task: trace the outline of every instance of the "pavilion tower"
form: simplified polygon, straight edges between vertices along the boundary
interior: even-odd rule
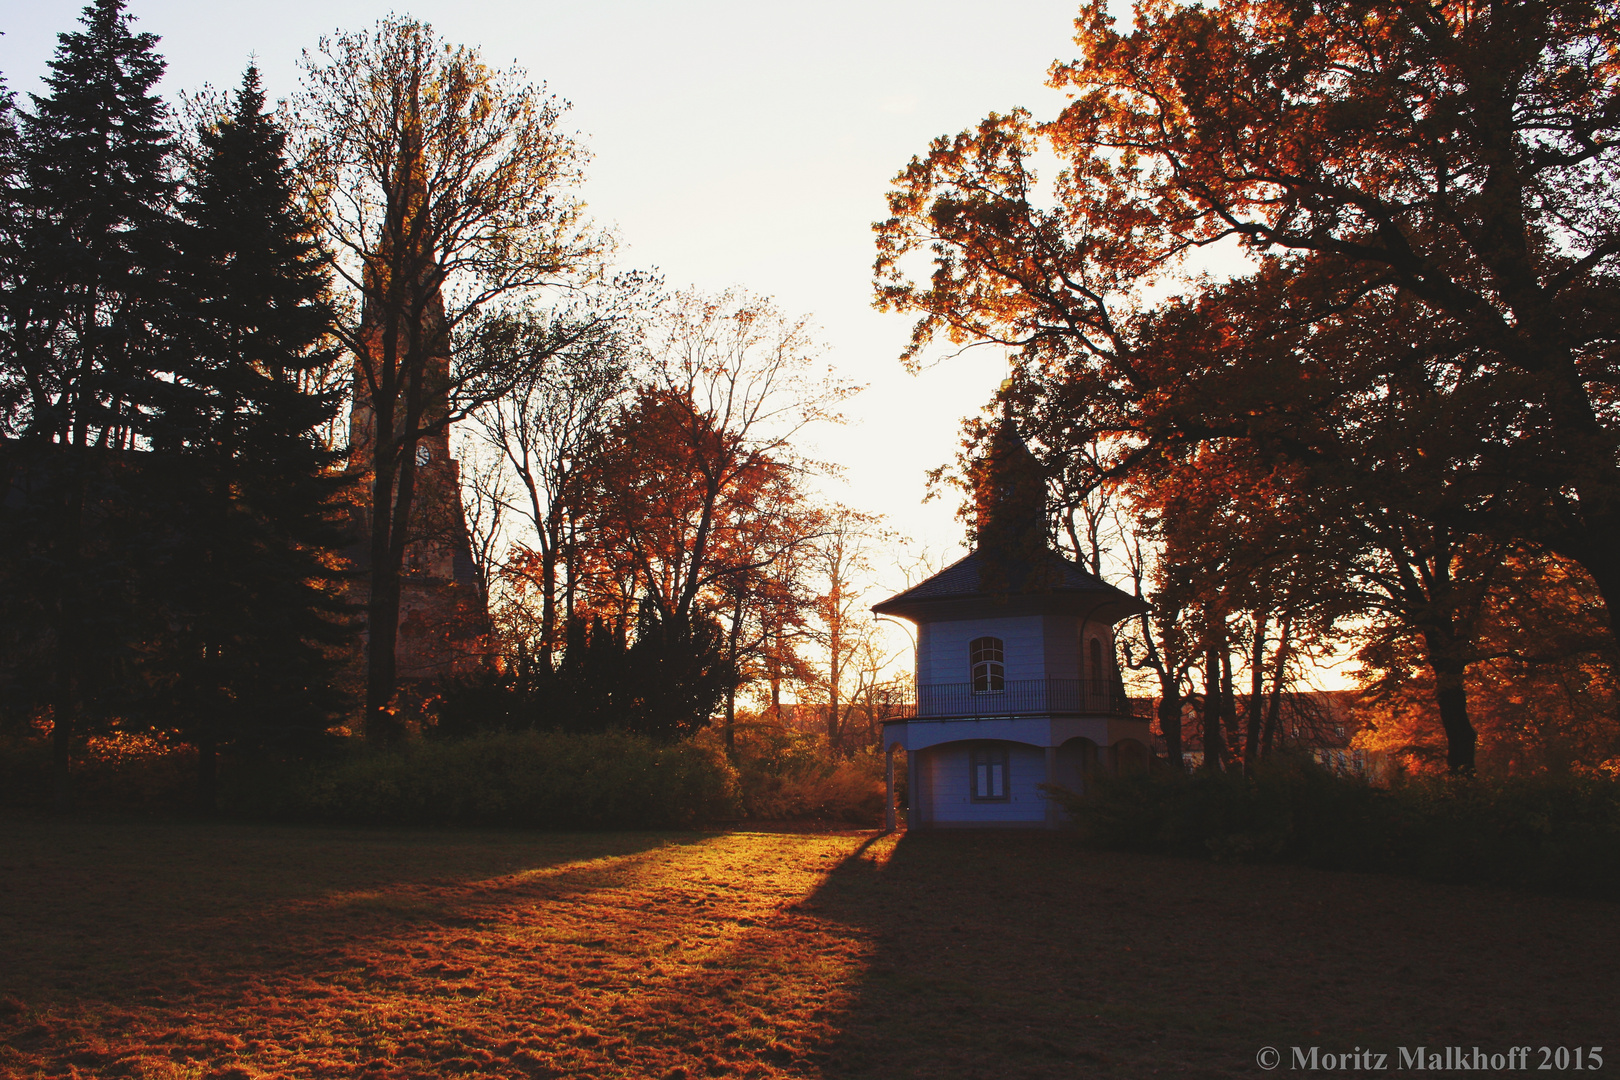
[[[991,826],[1050,827],[1060,823],[1057,808],[1043,784],[1082,790],[1097,769],[1146,768],[1152,747],[1149,720],[1136,714],[1123,688],[1116,657],[1113,624],[1145,609],[1141,600],[1108,584],[1048,546],[1045,524],[1045,488],[1040,466],[1007,417],[974,470],[977,544],[969,555],[926,580],[874,607],[873,611],[916,623],[916,715],[885,722],[886,747],[908,751],[909,827]]]

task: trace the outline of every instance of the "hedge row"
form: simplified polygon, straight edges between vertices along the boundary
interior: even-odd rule
[[[450,742],[420,741],[385,750],[361,748],[337,760],[246,776],[222,810],[228,814],[288,820],[400,826],[443,825],[517,826],[543,829],[682,828],[738,815],[738,778],[724,755],[691,741],[663,743],[620,731],[588,734],[526,731],[488,733]]]
[[[326,759],[298,762],[226,760],[222,765],[219,812],[230,817],[337,824],[514,826],[545,829],[682,828],[741,815],[738,774],[718,749],[691,741],[668,743],[621,732],[589,733],[512,732],[477,735],[454,741],[416,741],[386,750],[355,744]],[[195,806],[195,755],[189,748],[152,743],[111,749],[93,742],[75,760],[73,779],[76,806],[103,812],[191,813]],[[50,747],[44,740],[0,740],[0,804],[39,807],[50,801]]]
[[[1307,760],[1289,759],[1266,765],[1252,778],[1223,773],[1151,774],[1098,780],[1087,795],[1056,792],[1090,842],[1115,849],[1188,855],[1235,861],[1283,861],[1333,869],[1386,872],[1441,880],[1473,882],[1620,899],[1620,782],[1594,777],[1541,777],[1459,780],[1445,778],[1410,780],[1386,789],[1330,773]]]

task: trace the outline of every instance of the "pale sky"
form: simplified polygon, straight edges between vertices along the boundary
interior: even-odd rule
[[[1073,0],[862,0],[825,0],[816,4],[709,2],[424,2],[405,7],[364,0],[221,2],[131,0],[137,29],[157,34],[169,69],[162,89],[170,98],[205,85],[234,88],[250,58],[257,59],[272,100],[295,90],[299,53],[333,30],[367,28],[393,9],[427,21],[448,41],[477,47],[493,67],[516,63],[573,106],[569,119],[594,154],[584,192],[594,219],[617,229],[621,268],[658,269],[671,287],[741,288],[772,297],[788,315],[810,315],[839,374],[869,387],[848,404],[849,425],[812,432],[810,452],[845,466],[845,480],[824,485],[827,496],[888,517],[892,526],[944,563],[960,555],[961,531],[951,499],[923,505],[926,470],[954,459],[961,419],[981,409],[1007,371],[1002,353],[982,347],[912,377],[898,363],[910,320],[871,309],[872,222],[883,217],[889,180],[935,136],[960,132],[989,113],[1024,106],[1040,118],[1055,114],[1065,99],[1043,84],[1052,61],[1073,59]],[[35,91],[61,31],[76,27],[81,2],[8,0],[0,21],[0,71],[20,93]],[[885,575],[873,599],[904,585],[897,571]]]
[[[913,377],[897,363],[910,321],[871,309],[872,222],[884,216],[888,182],[933,136],[961,131],[992,111],[1023,105],[1044,116],[1059,107],[1062,97],[1042,84],[1051,61],[1072,56],[1072,0],[1004,0],[998,3],[885,0],[807,4],[712,2],[417,3],[407,7],[362,0],[197,3],[180,0],[131,0],[137,30],[156,33],[169,67],[162,89],[169,97],[207,85],[234,88],[250,58],[257,58],[272,100],[294,91],[299,53],[333,30],[368,27],[394,9],[429,22],[447,40],[477,47],[495,67],[516,63],[573,105],[570,120],[594,154],[585,193],[594,219],[617,228],[621,267],[657,268],[671,286],[717,290],[736,285],[773,298],[786,313],[811,315],[830,359],[844,377],[869,387],[848,405],[849,425],[814,432],[812,452],[845,465],[846,482],[827,484],[827,495],[889,517],[894,527],[938,555],[953,551],[962,537],[950,504],[922,504],[925,470],[953,459],[960,419],[982,407],[1007,370],[1001,354],[983,349]],[[0,21],[0,70],[19,93],[35,91],[61,31],[76,28],[81,2],[8,0]]]

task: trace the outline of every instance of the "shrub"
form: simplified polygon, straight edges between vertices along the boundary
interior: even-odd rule
[[[48,740],[41,738],[20,738],[0,734],[0,805],[15,807],[45,805],[50,797],[51,769],[51,747]]]
[[[70,778],[74,805],[83,810],[170,813],[190,809],[195,801],[197,758],[194,749],[146,735],[115,734],[87,738],[74,756]],[[47,806],[52,799],[51,744],[47,738],[0,737],[0,803],[11,806]]]
[[[1357,778],[1337,776],[1304,759],[1286,757],[1262,766],[1252,778],[1222,773],[1158,773],[1096,780],[1087,796],[1054,790],[1088,841],[1109,848],[1188,855],[1238,861],[1289,861],[1325,868],[1391,872],[1451,881],[1467,881],[1620,898],[1620,783],[1600,777],[1526,777],[1495,780],[1417,779],[1383,790]]]
[[[737,775],[721,754],[693,742],[662,743],[623,732],[573,733],[521,731],[486,733],[451,742],[422,741],[384,750],[358,748],[341,759],[284,770],[245,771],[235,786],[236,798],[226,811],[249,816],[350,824],[519,826],[550,829],[651,828],[686,827],[737,815]]]
[[[759,820],[820,820],[862,825],[880,825],[884,816],[885,783],[883,757],[860,751],[846,759],[830,753],[823,738],[780,728],[768,728],[754,732],[740,745],[737,760],[743,812],[749,818]]]
[[[571,622],[562,661],[554,667],[551,659],[523,651],[507,659],[501,670],[445,681],[438,687],[433,735],[455,739],[479,732],[523,730],[585,732],[628,730],[667,740],[689,737],[705,726],[735,682],[734,667],[725,659],[720,626],[708,616],[662,621],[653,605],[643,602],[633,640],[628,639],[623,625],[609,626],[603,619]]]

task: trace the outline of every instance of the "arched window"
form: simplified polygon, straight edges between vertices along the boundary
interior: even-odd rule
[[[977,693],[1001,693],[1005,689],[1004,666],[1004,651],[1002,639],[993,637],[981,637],[970,642],[970,651],[973,691]]]
[[[1089,651],[1089,674],[1095,685],[1099,687],[1106,685],[1107,674],[1103,665],[1103,652],[1100,639],[1094,637],[1090,640]]]

